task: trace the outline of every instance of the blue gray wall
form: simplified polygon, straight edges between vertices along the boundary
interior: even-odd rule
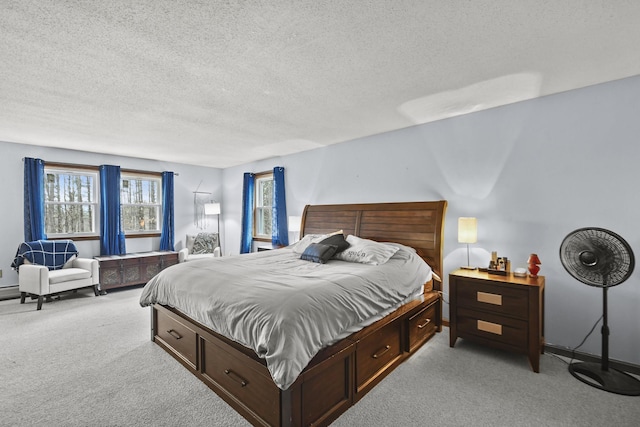
[[[595,226],[610,229],[624,237],[640,257],[640,198],[638,194],[640,150],[640,77],[635,77],[365,138],[301,153],[223,170],[226,253],[238,253],[240,236],[239,221],[243,172],[268,170],[277,164],[286,168],[288,215],[300,215],[305,204],[411,201],[445,199],[449,202],[445,228],[445,273],[466,264],[466,246],[457,242],[457,217],[476,216],[479,223],[478,243],[472,245],[471,264],[487,266],[491,250],[512,260],[512,267],[525,267],[529,253],[536,252],[542,260],[541,274],[546,276],[546,339],[548,343],[569,348],[577,346],[602,313],[602,290],[578,282],[565,271],[559,259],[559,245],[568,233],[580,227]],[[610,358],[640,364],[640,266],[630,279],[609,291]],[[600,355],[600,334],[598,329],[580,350]]]

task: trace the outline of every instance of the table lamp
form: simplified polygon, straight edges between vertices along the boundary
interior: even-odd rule
[[[473,217],[460,217],[458,220],[458,243],[467,243],[467,265],[460,267],[464,269],[475,270],[476,267],[470,266],[470,254],[469,243],[477,243],[477,219]]]

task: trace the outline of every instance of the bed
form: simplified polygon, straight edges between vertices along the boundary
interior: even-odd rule
[[[393,305],[380,307],[378,317],[369,316],[368,309],[360,309],[355,299],[341,294],[340,298],[356,307],[349,314],[357,324],[353,329],[335,330],[336,335],[320,340],[315,338],[332,329],[331,322],[316,329],[309,329],[318,320],[308,313],[301,314],[301,319],[315,319],[299,331],[282,333],[274,326],[287,321],[286,317],[278,317],[271,323],[264,323],[267,312],[257,314],[262,330],[271,331],[267,341],[255,342],[243,335],[242,319],[254,319],[252,299],[264,298],[266,294],[242,294],[245,286],[240,277],[236,285],[222,263],[233,265],[242,260],[248,263],[245,271],[253,271],[253,263],[275,265],[282,262],[289,266],[288,270],[300,273],[300,286],[319,269],[310,262],[305,267],[293,247],[223,259],[198,261],[203,266],[182,264],[165,270],[144,287],[141,305],[151,305],[152,339],[255,426],[277,426],[328,425],[363,396],[437,332],[441,331],[441,310],[442,244],[446,201],[425,202],[328,205],[307,205],[302,216],[301,242],[310,237],[342,230],[346,234],[400,248],[388,261],[387,284],[384,277],[363,280],[371,287],[359,293],[368,295],[383,292],[393,294]],[[192,285],[197,269],[208,269],[207,274],[214,275],[219,268],[220,289],[232,297],[229,306],[218,306],[207,311],[207,316],[191,308],[205,297]],[[416,290],[401,278],[398,265],[413,267],[416,255],[430,266],[428,277],[420,266],[419,276],[429,281]],[[262,276],[276,286],[291,288],[272,266],[270,271],[266,266]],[[299,344],[287,344],[297,335],[308,335],[316,347],[298,351]],[[325,265],[323,273],[335,278],[345,262],[331,260]],[[296,299],[321,287],[313,283],[285,300]],[[323,295],[319,294],[300,303],[300,307],[312,306],[314,300],[322,300]],[[363,268],[350,275],[360,277]],[[339,284],[350,293],[351,286]],[[297,368],[290,372],[284,365]],[[325,280],[327,276],[318,276],[316,280]],[[169,292],[178,296],[165,297]],[[294,320],[294,326],[303,321]]]

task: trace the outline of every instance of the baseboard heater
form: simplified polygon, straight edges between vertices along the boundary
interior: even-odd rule
[[[9,286],[6,286],[0,287],[0,300],[4,300],[18,298],[20,297],[20,293],[19,290],[18,285],[13,285]]]
[[[565,357],[572,358],[585,362],[600,363],[602,359],[598,356],[583,352],[573,351],[569,348],[546,344],[544,345],[545,352],[556,354]],[[640,365],[633,364],[621,361],[613,360],[610,359],[609,364],[610,367],[629,373],[640,375]]]

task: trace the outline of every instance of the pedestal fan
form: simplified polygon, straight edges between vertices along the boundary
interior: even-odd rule
[[[576,279],[590,286],[603,288],[603,324],[601,329],[602,339],[602,349],[601,364],[581,362],[574,362],[569,365],[569,370],[572,375],[581,381],[594,387],[614,393],[633,396],[640,395],[640,381],[627,373],[609,367],[608,348],[609,331],[607,313],[607,288],[620,284],[629,278],[633,271],[635,262],[633,253],[627,242],[614,232],[605,229],[592,227],[577,229],[566,236],[560,247],[560,259],[566,270]]]

